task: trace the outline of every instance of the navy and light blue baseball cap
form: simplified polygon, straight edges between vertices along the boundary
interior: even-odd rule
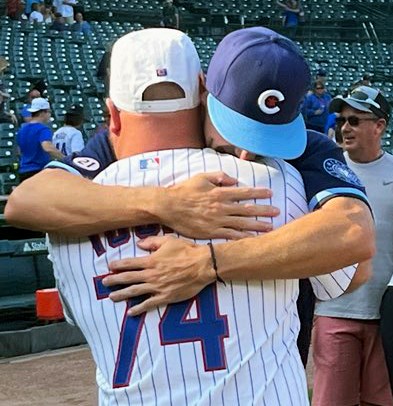
[[[235,31],[229,34],[220,42],[208,68],[206,86],[209,93],[208,98],[209,115],[214,126],[225,140],[238,147],[263,156],[290,159],[297,158],[304,152],[307,140],[306,127],[300,111],[305,94],[309,88],[311,79],[309,67],[296,44],[287,38],[269,29],[262,27],[253,27]]]

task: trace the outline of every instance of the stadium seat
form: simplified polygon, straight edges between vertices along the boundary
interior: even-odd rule
[[[8,195],[12,192],[13,188],[17,186],[19,182],[17,175],[13,173],[9,172],[5,173],[0,173],[0,195]]]

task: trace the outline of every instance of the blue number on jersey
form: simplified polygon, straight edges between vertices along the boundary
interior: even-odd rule
[[[201,343],[205,369],[207,371],[217,370],[226,368],[226,362],[223,339],[229,336],[227,317],[219,314],[216,283],[208,286],[204,289],[193,299],[174,304],[168,306],[162,318],[159,326],[160,330],[161,342],[163,345],[174,344],[185,342],[200,341]],[[197,318],[191,319],[187,319],[192,303],[195,302],[197,310]]]
[[[62,142],[64,143],[59,142],[57,143],[56,144],[56,149],[57,149],[63,153],[64,156],[68,155],[66,149],[66,143]]]
[[[127,312],[129,308],[141,302],[145,298],[144,296],[129,300],[128,299],[123,319],[116,362],[113,379],[113,388],[128,386],[136,356],[136,352],[146,313],[135,317],[127,317]],[[111,292],[122,288],[122,286],[112,287],[107,287],[102,284],[102,280],[106,275],[101,275],[94,278],[97,299],[100,300],[107,298]]]
[[[162,345],[199,341],[202,345],[202,352],[206,371],[212,371],[226,368],[226,360],[223,339],[229,336],[227,317],[219,313],[217,298],[217,286],[213,284],[208,286],[194,298],[177,304],[168,305],[159,325]],[[127,316],[127,309],[143,301],[147,296],[143,296],[127,301],[119,341],[118,354],[113,379],[113,388],[128,386],[135,360],[141,332],[146,314],[133,317]],[[107,299],[111,292],[122,288],[123,286],[107,287],[102,284],[102,279],[108,275],[101,275],[94,278],[97,300]],[[198,315],[197,319],[186,319],[192,305],[196,301]]]

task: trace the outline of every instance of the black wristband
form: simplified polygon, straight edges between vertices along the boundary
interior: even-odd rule
[[[211,258],[212,262],[212,266],[215,272],[216,276],[216,280],[224,284],[225,287],[226,285],[226,284],[224,280],[218,275],[218,271],[216,258],[214,248],[212,243],[210,241],[207,245],[209,246],[210,250]]]

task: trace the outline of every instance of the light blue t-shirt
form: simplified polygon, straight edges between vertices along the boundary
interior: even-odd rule
[[[357,319],[380,319],[379,310],[383,294],[393,274],[393,160],[393,156],[385,152],[378,160],[362,164],[354,162],[349,158],[347,153],[344,154],[349,167],[356,173],[364,185],[373,211],[375,220],[377,252],[373,259],[373,274],[369,281],[351,293],[345,294],[336,299],[317,303],[315,315]]]

